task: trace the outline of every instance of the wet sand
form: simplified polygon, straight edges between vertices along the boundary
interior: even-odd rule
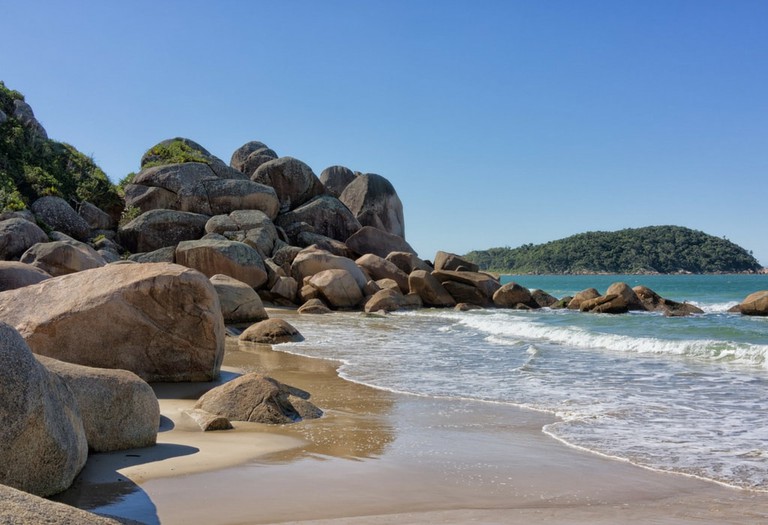
[[[155,385],[164,419],[157,447],[93,455],[73,488],[55,499],[94,511],[134,519],[145,523],[224,524],[305,522],[328,523],[398,523],[613,524],[617,523],[690,524],[755,524],[768,522],[768,494],[733,489],[688,477],[656,472],[568,447],[541,433],[541,427],[555,419],[550,415],[498,404],[416,397],[380,391],[339,379],[335,363],[284,354],[264,345],[242,344],[228,337],[224,380],[241,371],[259,371],[312,393],[312,401],[326,411],[324,418],[283,426],[235,423],[235,431],[200,433],[180,413],[211,385]]]

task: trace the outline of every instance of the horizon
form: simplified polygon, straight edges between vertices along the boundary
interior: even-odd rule
[[[27,2],[5,6],[7,24],[0,36],[0,68],[0,78],[8,88],[21,92],[52,139],[68,143],[91,156],[115,183],[138,168],[142,154],[159,141],[178,136],[191,138],[227,163],[236,148],[253,139],[264,142],[281,156],[293,156],[309,164],[317,175],[333,164],[382,175],[393,184],[404,206],[406,238],[423,259],[432,259],[437,249],[460,254],[497,247],[541,244],[589,231],[613,231],[657,225],[682,226],[727,239],[753,253],[762,266],[768,266],[768,241],[763,224],[768,181],[768,62],[768,4],[761,2],[653,1],[621,5],[606,1],[484,2],[471,7],[459,2],[348,1],[275,3],[187,2],[182,7],[141,1],[122,6],[83,1],[65,5]]]

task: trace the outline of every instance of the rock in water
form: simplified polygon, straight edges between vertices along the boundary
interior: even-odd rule
[[[759,291],[748,296],[739,306],[739,310],[743,315],[768,316],[768,291]]]
[[[239,340],[243,341],[266,344],[277,344],[289,342],[299,342],[305,340],[296,328],[283,319],[275,318],[261,321],[252,325],[240,334]]]
[[[146,381],[210,381],[218,376],[224,349],[224,326],[218,297],[211,282],[201,273],[178,265],[165,263],[113,265],[50,279],[37,284],[0,294],[0,310],[4,321],[16,327],[35,353],[78,364],[102,368],[114,368],[132,371]]]

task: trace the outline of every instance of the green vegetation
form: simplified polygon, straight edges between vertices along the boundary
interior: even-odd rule
[[[142,169],[160,165],[185,163],[190,162],[211,163],[211,159],[192,147],[181,139],[177,139],[172,141],[159,143],[153,147],[144,154],[142,165]]]
[[[100,168],[89,158],[70,145],[39,137],[14,117],[14,100],[25,100],[20,93],[9,89],[0,80],[0,108],[8,118],[0,127],[0,211],[24,209],[39,197],[50,195],[59,196],[69,201],[88,201],[110,213],[121,210],[123,204],[115,187]]]
[[[728,273],[760,270],[761,266],[751,253],[726,239],[718,238],[698,231],[676,226],[653,226],[636,229],[626,229],[614,232],[588,232],[538,245],[529,244],[513,249],[508,247],[469,252],[465,257],[479,265],[482,270],[514,274],[561,274],[606,273],[628,274],[639,273]]]

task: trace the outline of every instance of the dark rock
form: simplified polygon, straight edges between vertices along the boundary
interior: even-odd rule
[[[274,188],[279,202],[279,208],[281,213],[293,210],[315,197],[324,193],[324,187],[309,166],[297,159],[290,157],[282,157],[260,165],[251,177],[253,181]]]
[[[184,241],[178,244],[175,255],[176,263],[195,269],[209,277],[219,274],[227,275],[245,283],[254,288],[258,288],[267,282],[267,275],[263,260],[257,251],[249,245],[235,241],[223,240],[202,239],[197,241]]]
[[[92,230],[111,230],[116,227],[116,223],[111,216],[96,206],[86,201],[84,201],[79,204],[78,212]]]
[[[52,229],[60,231],[80,241],[85,241],[89,239],[91,229],[87,222],[61,197],[47,196],[37,200],[32,204],[31,209],[37,218],[46,224]]]
[[[371,226],[364,226],[346,240],[346,244],[351,250],[359,255],[372,254],[388,259],[389,254],[394,252],[407,253],[416,256],[415,250],[400,236],[392,234]]]
[[[175,246],[168,246],[170,247],[161,248],[150,252],[134,254],[128,257],[129,260],[140,263],[175,263]]]
[[[384,177],[374,174],[365,174],[357,177],[347,185],[339,198],[352,212],[363,226],[372,226],[392,234],[405,238],[404,218],[402,204],[392,184]]]
[[[540,308],[551,307],[558,302],[558,299],[544,291],[539,289],[531,290],[531,295],[533,300]]]
[[[263,143],[258,141],[251,141],[238,148],[233,154],[230,161],[230,166],[235,169],[249,176],[253,173],[258,166],[249,165],[248,161],[249,157],[263,157],[269,159],[274,159],[278,158],[277,154]]]
[[[408,275],[416,270],[422,270],[430,273],[435,269],[412,253],[406,252],[392,251],[386,257],[386,259],[394,264]]]
[[[35,244],[48,242],[49,239],[45,232],[33,222],[19,218],[10,218],[0,222],[0,260],[11,260],[18,259],[24,252]]]
[[[37,243],[27,250],[22,256],[20,261],[40,269],[54,277],[105,266],[106,262],[103,257],[87,244],[72,240]]]
[[[636,295],[643,304],[644,308],[649,311],[659,311],[664,313],[664,315],[676,317],[704,313],[701,309],[693,305],[686,303],[681,303],[663,298],[651,289],[644,286],[637,286],[632,289]]]
[[[20,288],[38,283],[51,277],[47,272],[29,264],[13,261],[0,261],[0,292]]]
[[[432,274],[445,285],[446,281],[452,281],[475,287],[488,300],[481,303],[475,303],[483,306],[488,306],[493,303],[492,298],[496,292],[501,286],[498,280],[486,274],[466,271],[435,270]],[[454,296],[458,302],[473,302],[458,299]],[[446,287],[453,296],[450,288]]]
[[[35,117],[31,106],[24,101],[17,99],[13,101],[14,105],[14,111],[13,116],[25,127],[40,139],[49,139],[45,129]]]
[[[320,175],[320,180],[326,188],[327,193],[337,198],[339,197],[348,184],[352,182],[356,177],[353,171],[346,167],[337,165],[326,168]]]
[[[441,282],[443,286],[454,299],[458,303],[466,303],[482,307],[488,307],[493,305],[493,301],[474,286],[448,280]]]
[[[312,227],[313,232],[343,242],[360,230],[362,226],[349,209],[335,197],[328,195],[320,195],[292,211],[279,215],[276,220],[277,225],[286,229],[296,223],[306,223]]]
[[[171,210],[152,210],[146,212],[119,229],[118,236],[120,244],[132,252],[151,252],[161,248],[174,246],[183,241],[199,239],[205,234],[205,226],[209,218],[207,215]]]

